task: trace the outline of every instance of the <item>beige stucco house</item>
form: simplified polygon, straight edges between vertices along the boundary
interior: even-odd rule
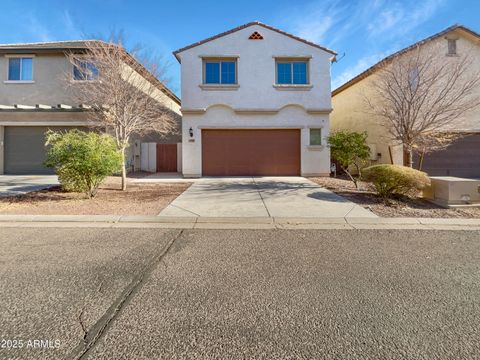
[[[336,54],[331,50],[259,22],[251,22],[185,47],[173,53],[181,64],[182,93],[183,163],[183,176],[188,177],[213,176],[283,175],[328,175],[330,171],[330,153],[325,141],[329,131],[329,116],[331,109],[330,68]]]
[[[389,56],[333,91],[332,96],[333,111],[330,117],[331,130],[348,129],[368,133],[368,142],[371,149],[371,163],[387,163],[402,164],[402,147],[392,142],[385,127],[366,110],[365,97],[372,93],[373,76],[381,65],[396,57],[402,56],[417,47],[427,47],[433,50],[440,57],[461,57],[468,53],[473,55],[474,60],[472,71],[478,72],[480,68],[480,34],[460,25],[455,25]],[[457,121],[449,130],[465,133],[465,137],[457,141],[444,150],[427,154],[423,163],[423,170],[432,175],[439,176],[480,177],[480,109],[469,113]],[[413,159],[418,162],[418,155]]]
[[[88,79],[76,79],[73,66],[65,54],[72,52],[84,52],[86,48],[86,41],[67,41],[63,42],[53,42],[22,44],[0,45],[0,174],[37,174],[48,173],[52,171],[43,165],[45,157],[44,134],[47,129],[67,130],[75,127],[82,128],[88,126],[86,109],[73,101],[73,97],[67,90],[65,74],[72,74],[72,81],[88,81]],[[180,119],[180,101],[178,97],[143,67],[139,67],[139,78],[154,85],[159,90],[155,94],[155,98],[163,103]],[[131,150],[127,160],[127,166],[132,167],[140,161],[138,154]],[[146,141],[159,141],[177,143],[181,142],[181,135],[178,134],[168,139],[150,138]]]

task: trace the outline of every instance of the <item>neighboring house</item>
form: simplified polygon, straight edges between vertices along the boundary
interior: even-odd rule
[[[52,169],[45,168],[44,163],[46,152],[44,134],[47,129],[64,130],[75,128],[87,128],[87,109],[74,103],[71,94],[67,91],[66,74],[71,74],[73,81],[90,81],[80,77],[66,56],[70,52],[84,52],[86,47],[86,41],[74,41],[0,45],[0,174],[36,174],[51,173]],[[179,117],[180,101],[167,87],[141,66],[144,71],[140,74],[144,80],[153,84],[159,89],[158,98],[175,114]],[[181,134],[179,134],[167,139],[151,137],[147,141],[181,143]],[[140,159],[138,153],[131,151],[126,165],[139,167]]]
[[[252,22],[175,51],[174,55],[181,64],[182,87],[183,173],[185,177],[216,176],[282,175],[327,176],[330,172],[330,154],[325,142],[329,132],[329,115],[331,111],[330,67],[336,53],[323,47],[258,22]]]
[[[372,75],[384,64],[395,57],[402,56],[418,46],[433,49],[437,52],[439,57],[454,56],[462,56],[468,53],[473,55],[474,59],[472,70],[477,73],[480,69],[480,34],[460,25],[455,25],[445,30],[391,55],[333,91],[332,95],[333,111],[331,115],[331,131],[343,129],[359,131],[366,131],[368,135],[368,142],[372,152],[371,159],[373,163],[388,163],[403,164],[402,148],[391,140],[386,129],[367,111],[365,103],[365,96],[371,93],[373,79]],[[448,129],[465,133],[465,137],[457,141],[444,150],[426,154],[422,169],[431,175],[441,176],[480,177],[480,108],[459,119],[454,126]],[[418,153],[414,157],[414,167],[418,165]]]

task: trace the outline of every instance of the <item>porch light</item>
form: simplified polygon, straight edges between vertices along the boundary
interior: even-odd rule
[[[192,139],[193,137],[193,130],[191,126],[189,129],[189,134]]]

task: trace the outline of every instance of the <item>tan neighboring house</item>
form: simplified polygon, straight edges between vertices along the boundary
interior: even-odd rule
[[[74,102],[73,98],[67,90],[65,74],[72,73],[72,81],[89,81],[84,79],[79,79],[66,55],[71,52],[84,52],[86,48],[86,41],[49,42],[37,43],[0,45],[0,174],[38,174],[51,173],[52,169],[46,168],[43,164],[46,153],[44,134],[47,129],[62,130],[87,127],[87,109]],[[145,69],[141,67],[144,71],[139,76],[156,86],[159,91],[155,98],[162,102],[180,119],[180,99],[162,83]],[[126,166],[139,168],[140,156],[138,152],[130,151]],[[181,143],[181,133],[162,140],[153,136],[145,141],[171,143]]]
[[[402,56],[418,46],[433,48],[439,57],[454,56],[462,56],[472,52],[475,60],[473,71],[480,71],[480,35],[473,31],[461,25],[454,25],[432,36],[414,44],[389,56],[333,91],[332,96],[333,111],[330,117],[331,131],[346,129],[368,133],[368,143],[371,149],[371,160],[373,164],[380,163],[386,163],[403,164],[402,147],[392,141],[389,137],[387,130],[381,125],[379,120],[371,116],[366,110],[365,99],[371,92],[373,81],[372,75],[379,69],[382,64],[395,57]],[[450,130],[464,132],[465,136],[451,145],[447,149],[427,154],[424,160],[422,169],[433,176],[452,176],[480,178],[480,108],[459,119]],[[417,166],[418,156],[414,156],[414,166]]]

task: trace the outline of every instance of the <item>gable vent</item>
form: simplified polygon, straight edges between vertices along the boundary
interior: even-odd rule
[[[262,40],[264,39],[262,35],[258,32],[256,31],[252,33],[249,38],[251,40]]]

